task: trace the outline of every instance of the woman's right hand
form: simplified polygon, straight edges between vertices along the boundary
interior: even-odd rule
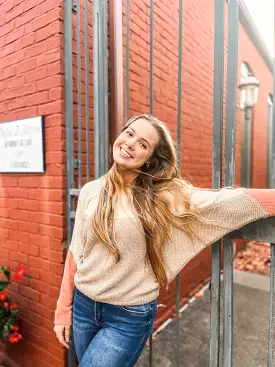
[[[60,343],[68,349],[69,349],[70,337],[70,330],[71,326],[67,325],[55,325],[54,330],[55,333]]]

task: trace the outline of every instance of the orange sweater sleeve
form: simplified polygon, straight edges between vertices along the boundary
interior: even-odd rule
[[[84,225],[84,212],[88,196],[89,196],[89,182],[81,189],[77,205],[76,214],[73,232],[71,241],[69,249],[67,255],[65,263],[63,277],[61,285],[60,294],[57,303],[57,307],[55,313],[55,317],[54,324],[71,325],[72,323],[72,307],[74,291],[75,286],[74,283],[74,276],[77,270],[77,266],[79,261],[81,261],[83,249],[84,241],[83,229]]]
[[[246,192],[257,201],[266,212],[268,216],[275,216],[275,190],[273,189],[245,189]]]
[[[57,307],[55,313],[55,318],[54,323],[57,325],[72,325],[72,308],[74,289],[75,288],[74,281],[74,276],[76,272],[77,268],[72,254],[70,250],[69,250],[66,258],[63,277],[60,292],[59,298],[57,302]]]

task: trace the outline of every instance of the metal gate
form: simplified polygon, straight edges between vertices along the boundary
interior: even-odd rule
[[[109,20],[109,43],[115,31],[122,37],[121,25],[112,18],[116,12],[121,12],[121,0],[80,0],[76,4],[71,0],[64,0],[64,52],[65,74],[65,102],[67,189],[67,236],[69,244],[72,233],[76,200],[83,183],[93,178],[98,178],[108,170],[109,162],[109,145],[110,133],[115,129],[110,124],[109,101],[113,100],[117,118],[122,117],[122,57],[116,49],[116,45],[112,45],[115,56],[116,80],[117,84],[112,82],[113,70],[108,66],[113,55],[108,54],[108,14],[112,14]],[[220,366],[220,312],[223,312],[223,352],[222,359],[224,367],[232,367],[233,337],[233,295],[232,290],[233,268],[233,241],[227,236],[224,240],[224,305],[222,311],[220,305],[220,293],[221,243],[217,242],[212,247],[211,314],[210,367]],[[238,0],[228,0],[228,34],[226,108],[224,173],[224,186],[234,186],[237,82],[239,7]],[[223,138],[224,59],[224,12],[225,2],[221,0],[215,0],[215,5],[214,75],[213,138],[212,184],[214,188],[220,188],[222,184]],[[178,163],[180,170],[181,138],[181,111],[182,89],[183,82],[182,77],[182,41],[184,37],[183,10],[183,0],[178,1],[178,50],[177,125]],[[238,233],[238,237],[255,239],[275,242],[275,232],[264,220]],[[270,311],[268,367],[272,367],[273,349],[274,289],[275,263],[274,245],[271,246]],[[149,89],[150,113],[154,114],[153,95],[154,83],[154,10],[157,0],[150,0],[150,84]],[[129,80],[130,0],[126,0],[126,54],[125,121],[129,115]],[[184,361],[180,361],[179,350],[181,340],[179,325],[180,293],[180,279],[178,275],[177,280],[176,307],[176,335],[177,341],[175,351],[177,358],[177,366],[184,365]],[[75,366],[75,359],[73,347],[69,353],[69,367]],[[149,366],[153,366],[153,346],[150,342]],[[270,164],[275,160],[275,143],[272,148]],[[273,109],[273,126],[275,122],[275,109]],[[256,232],[261,226],[261,238]],[[111,91],[108,85],[109,76],[111,81]],[[122,14],[117,14],[120,20]],[[121,121],[116,121],[118,126]]]

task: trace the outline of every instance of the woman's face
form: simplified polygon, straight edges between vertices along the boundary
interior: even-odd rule
[[[139,169],[146,163],[150,163],[150,158],[154,151],[159,139],[157,131],[146,119],[140,118],[134,122],[119,135],[114,143],[113,148],[113,157],[115,162],[124,169],[129,170],[135,169]]]

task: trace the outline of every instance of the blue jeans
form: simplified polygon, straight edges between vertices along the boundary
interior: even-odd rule
[[[79,367],[130,367],[135,365],[143,350],[147,340],[151,334],[157,309],[157,301],[137,306],[118,306],[94,301],[89,298],[76,289],[75,293],[73,307],[73,333],[75,349],[79,362]]]

